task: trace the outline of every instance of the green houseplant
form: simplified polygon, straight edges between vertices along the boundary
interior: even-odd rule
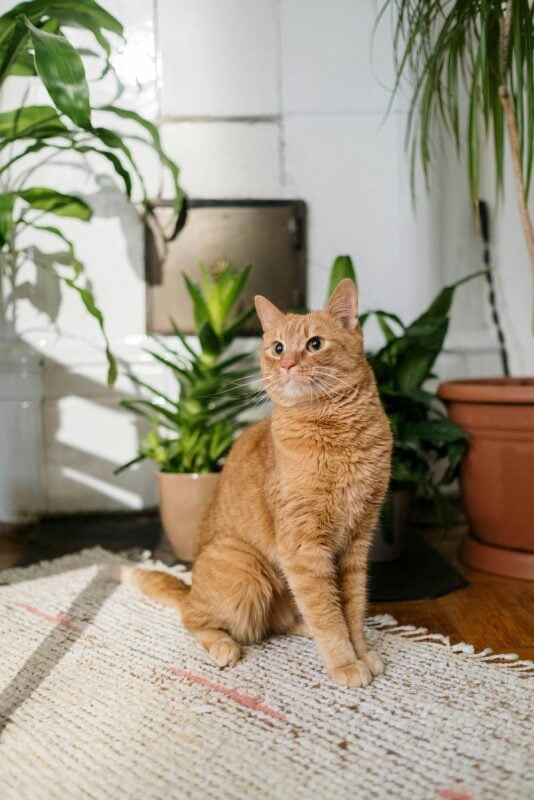
[[[32,293],[19,284],[20,268],[25,261],[32,260],[37,269],[45,269],[70,290],[77,292],[87,312],[94,317],[104,337],[109,368],[108,382],[113,383],[116,376],[116,365],[106,337],[102,311],[97,305],[74,245],[61,229],[60,220],[67,217],[89,222],[93,211],[82,197],[60,192],[57,188],[33,183],[35,173],[41,163],[50,165],[68,153],[71,158],[93,156],[115,172],[126,196],[129,200],[137,182],[144,215],[150,213],[150,205],[141,171],[127,142],[128,137],[110,126],[106,120],[126,120],[138,129],[130,134],[153,149],[173,180],[176,213],[181,209],[182,197],[178,182],[178,168],[162,149],[157,127],[136,112],[110,103],[93,106],[84,63],[87,59],[100,61],[99,80],[112,71],[110,35],[123,38],[122,24],[93,0],[56,0],[52,3],[31,0],[15,5],[0,17],[0,91],[8,77],[15,77],[29,87],[35,81],[42,83],[50,99],[50,105],[23,105],[0,112],[0,319],[4,324],[4,332],[16,333],[16,310],[18,297],[32,298]],[[73,46],[67,35],[75,28],[85,30],[93,38],[96,50]],[[42,254],[29,236],[61,246],[61,257],[55,251]]]
[[[385,506],[382,517],[382,530],[387,544],[393,544],[394,528],[401,528],[411,494],[433,501],[438,521],[446,530],[454,519],[454,509],[443,490],[457,477],[460,461],[467,447],[467,434],[456,424],[447,418],[436,395],[428,386],[428,381],[434,378],[433,367],[442,350],[449,324],[449,315],[455,291],[460,285],[483,273],[478,272],[442,289],[427,309],[410,324],[406,326],[397,315],[381,310],[372,310],[360,315],[360,323],[363,327],[372,317],[376,320],[385,340],[384,346],[366,354],[374,372],[382,402],[391,422],[394,438],[390,500]],[[340,279],[347,277],[357,281],[351,257],[341,256],[336,259],[332,268],[329,293],[333,291]],[[391,555],[397,554],[400,543],[396,542]]]
[[[170,176],[176,213],[182,202],[177,165],[164,153],[156,126],[116,100],[121,95],[121,86],[113,67],[113,54],[122,46],[123,28],[119,21],[93,0],[31,0],[16,4],[0,16],[0,89],[4,102],[0,115],[0,376],[0,439],[6,448],[17,453],[16,463],[0,466],[0,522],[17,523],[37,516],[41,506],[41,480],[38,454],[41,438],[41,356],[21,337],[19,311],[21,302],[29,302],[56,323],[63,289],[78,296],[81,307],[94,321],[104,341],[108,367],[107,379],[110,386],[116,381],[117,367],[106,332],[104,317],[66,221],[90,222],[94,213],[91,204],[76,191],[67,193],[39,178],[43,170],[68,161],[70,166],[109,171],[117,180],[117,189],[127,201],[139,203],[143,217],[152,213],[142,172],[132,145],[151,148]],[[27,102],[34,89],[45,90],[49,100],[36,105]],[[71,42],[80,40],[80,30],[86,36],[88,46],[76,46]],[[96,105],[93,100],[97,90],[104,101]],[[15,96],[11,108],[4,103]],[[121,131],[125,125],[131,139]]]
[[[397,67],[396,91],[404,75],[410,78],[411,98],[406,137],[411,148],[412,188],[415,165],[419,158],[427,178],[434,156],[433,135],[436,129],[453,138],[458,151],[467,150],[468,178],[473,204],[479,205],[479,178],[482,159],[490,157],[483,140],[492,140],[497,193],[502,190],[507,136],[515,181],[516,199],[532,274],[534,280],[534,230],[528,206],[534,151],[534,5],[528,0],[386,0],[378,19],[390,8],[395,16],[394,50]],[[534,533],[530,477],[534,472],[534,377],[507,378],[477,378],[445,383],[439,393],[449,407],[449,414],[470,434],[471,444],[461,464],[460,485],[471,532],[463,543],[462,556],[467,563],[484,570],[534,580]]]
[[[147,352],[170,371],[176,390],[171,397],[131,374],[131,380],[151,396],[121,401],[124,406],[150,422],[151,428],[142,442],[137,456],[118,470],[123,470],[145,459],[153,460],[159,468],[160,512],[164,529],[178,557],[187,560],[191,560],[199,516],[217,481],[223,460],[244,423],[242,414],[261,401],[263,394],[251,387],[251,356],[246,353],[229,354],[229,350],[243,324],[255,311],[249,307],[236,317],[234,311],[248,277],[251,266],[236,271],[232,265],[222,262],[210,270],[200,265],[200,283],[195,283],[184,275],[185,285],[194,307],[194,318],[198,345],[192,345],[174,323],[173,328],[180,350],[170,346],[164,339],[159,340],[163,353],[151,348]]]

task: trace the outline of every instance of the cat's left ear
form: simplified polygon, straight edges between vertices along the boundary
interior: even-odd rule
[[[353,281],[348,278],[341,280],[332,294],[326,306],[325,310],[340,321],[347,330],[352,331],[355,329],[358,323],[358,296],[356,287]]]

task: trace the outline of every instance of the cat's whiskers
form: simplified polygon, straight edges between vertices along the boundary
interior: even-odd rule
[[[336,384],[347,387],[352,390],[356,389],[355,385],[349,382],[339,375],[339,374],[336,370],[332,370],[332,372],[320,372],[320,370],[328,370],[331,368],[323,367],[318,367],[315,375],[321,375],[322,378],[326,380],[332,381]]]
[[[320,377],[316,375],[315,379],[324,389],[327,396],[332,400],[336,400],[338,396],[343,396],[348,394],[345,387],[349,388],[350,390],[354,390],[354,387],[347,383],[342,381],[340,386],[338,381],[333,383],[325,378],[325,376]]]
[[[235,391],[251,389],[254,385],[262,383],[264,377],[260,375],[260,376],[253,379],[244,378],[237,381],[230,380],[224,381],[227,385],[224,388],[217,392],[213,392],[202,395],[198,395],[199,399],[214,398],[227,395]]]

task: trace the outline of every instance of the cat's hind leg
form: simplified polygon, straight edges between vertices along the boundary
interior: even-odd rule
[[[269,614],[278,579],[275,572],[256,549],[250,545],[228,536],[206,546],[199,554],[194,565],[192,587],[182,614],[183,625],[193,634],[220,667],[234,666],[240,658],[240,644],[254,643],[262,640],[269,629]]]

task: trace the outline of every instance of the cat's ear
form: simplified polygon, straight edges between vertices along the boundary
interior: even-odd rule
[[[325,310],[340,321],[347,330],[352,331],[355,329],[358,322],[358,296],[356,287],[353,281],[348,278],[341,280],[332,294],[326,306]]]
[[[276,306],[264,297],[260,295],[256,295],[254,299],[256,311],[263,329],[265,331],[276,326],[276,325],[280,323],[284,315]]]

